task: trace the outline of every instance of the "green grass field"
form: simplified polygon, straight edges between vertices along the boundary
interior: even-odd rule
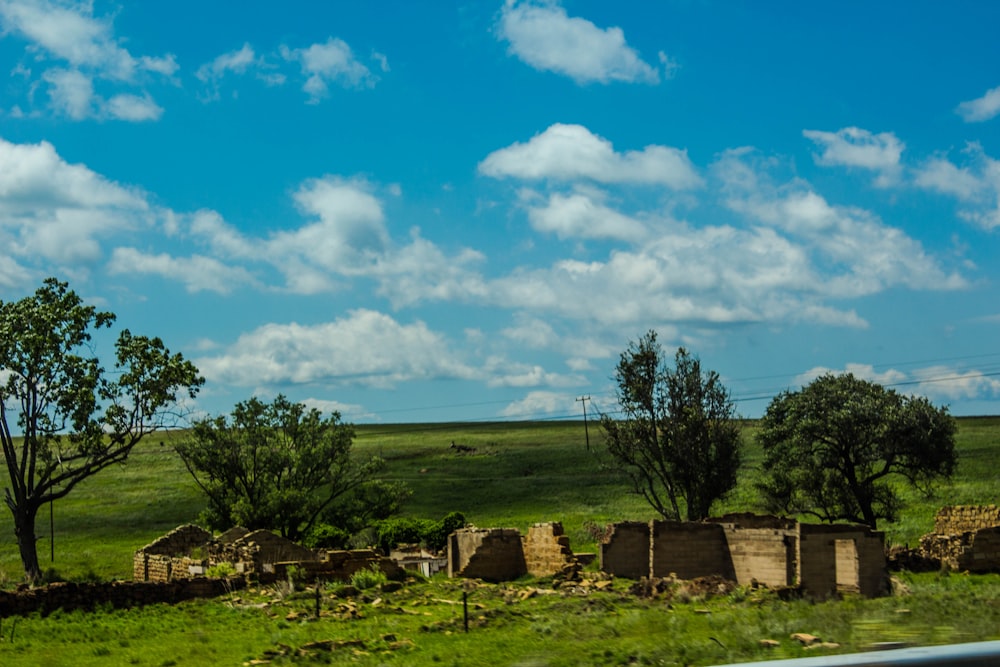
[[[0,665],[77,665],[100,664],[186,665],[241,664],[266,657],[276,663],[319,662],[370,665],[516,665],[704,664],[811,655],[787,638],[791,632],[807,632],[842,645],[837,651],[861,650],[879,641],[937,643],[991,639],[1000,635],[1000,576],[905,575],[910,596],[820,603],[778,601],[771,596],[743,590],[712,600],[643,600],[627,594],[627,582],[616,582],[611,591],[586,595],[542,594],[520,599],[529,586],[545,590],[549,582],[528,580],[505,586],[481,586],[472,593],[472,628],[468,635],[461,631],[461,582],[438,578],[386,594],[373,592],[350,603],[325,592],[321,620],[310,620],[311,597],[274,590],[246,591],[224,599],[120,611],[61,613],[0,621]],[[385,477],[405,481],[414,491],[404,513],[433,519],[460,510],[475,525],[525,528],[538,521],[562,521],[576,552],[596,549],[588,526],[629,519],[653,519],[652,512],[602,456],[600,428],[591,423],[589,452],[582,422],[359,426],[355,447],[359,455],[378,454],[388,461]],[[42,565],[69,579],[130,579],[132,551],[180,524],[195,521],[203,505],[199,492],[171,447],[169,434],[142,443],[125,466],[107,470],[83,484],[54,508],[55,562],[50,562],[48,511],[38,518],[39,549]],[[934,512],[943,504],[995,503],[996,473],[1000,450],[1000,418],[959,419],[959,467],[955,478],[931,499],[907,493],[907,506],[899,522],[883,526],[891,542],[912,542],[931,529]],[[745,469],[739,486],[717,512],[759,510],[753,484],[761,458],[748,423]],[[9,514],[0,521],[0,583],[10,586],[22,580]],[[295,657],[300,647],[314,641],[333,641],[303,656]],[[762,649],[758,639],[779,639],[778,649]],[[475,448],[475,453],[457,453],[451,442]],[[345,605],[355,605],[355,616],[344,612]]]

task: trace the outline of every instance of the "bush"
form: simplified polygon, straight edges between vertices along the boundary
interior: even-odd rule
[[[363,590],[376,587],[388,582],[388,577],[375,564],[369,568],[356,571],[351,577],[351,585],[359,590]]]
[[[420,544],[429,550],[438,551],[446,546],[448,535],[465,525],[465,518],[460,512],[451,512],[440,521],[412,518],[397,518],[380,521],[375,524],[377,547],[385,553],[400,544]]]
[[[319,549],[338,550],[347,548],[351,537],[350,533],[342,528],[324,523],[321,523],[314,526],[305,536],[303,540],[303,544],[308,547],[314,549]]]

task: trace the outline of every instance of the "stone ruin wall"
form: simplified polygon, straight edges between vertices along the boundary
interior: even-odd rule
[[[630,521],[613,524],[599,546],[599,567],[604,572],[625,578],[634,579],[649,576],[651,570],[650,557],[650,523],[646,522]]]
[[[976,572],[1000,571],[1000,509],[995,505],[978,506],[946,506],[936,514],[934,532],[920,537],[919,553],[923,558],[938,562],[949,569]]]
[[[650,525],[649,563],[648,576],[657,577],[667,577],[672,575],[687,580],[708,574],[716,574],[730,580],[735,580],[734,568],[722,525],[707,523],[668,521],[652,521]]]
[[[967,532],[972,532],[986,528],[1000,526],[1000,509],[996,505],[970,506],[945,506],[936,514],[934,532],[940,535],[957,535]]]
[[[755,581],[773,587],[798,586],[811,596],[821,597],[847,591],[856,591],[865,596],[882,595],[886,589],[887,574],[883,535],[864,526],[800,524],[794,520],[748,514],[736,514],[699,522],[653,521],[648,523],[630,522],[614,525],[600,546],[601,569],[607,573],[628,578],[676,576],[682,580],[717,574],[745,586]]]
[[[448,539],[448,577],[476,578],[492,582],[511,580],[527,574],[527,567],[520,533],[517,529],[507,528],[481,529],[477,528],[466,528],[453,532]]]
[[[238,574],[253,577],[265,584],[287,577],[289,567],[297,567],[306,579],[347,579],[359,570],[376,566],[391,578],[399,576],[402,571],[395,562],[369,550],[316,552],[265,530],[249,531],[243,528],[234,528],[215,538],[207,531],[197,526],[189,525],[177,528],[150,544],[135,552],[133,564],[133,579],[138,582],[170,582],[201,577],[208,568],[223,563],[231,563]]]
[[[448,541],[448,577],[476,578],[494,582],[511,580],[527,574],[538,577],[574,574],[580,569],[577,559],[570,548],[569,541],[560,522],[535,523],[523,538],[517,529],[507,528],[481,529],[472,527],[458,530],[451,534]]]
[[[527,573],[536,577],[542,577],[551,576],[578,568],[576,559],[570,547],[569,538],[564,535],[562,524],[558,522],[537,523],[530,527],[528,533],[523,539],[523,548]]]
[[[799,551],[797,579],[804,592],[814,596],[822,596],[838,592],[857,592],[866,597],[873,597],[886,594],[888,581],[884,534],[861,525],[839,524],[798,524]]]
[[[723,527],[735,582],[746,585],[756,581],[767,586],[776,587],[792,585],[797,579],[798,554],[796,529],[797,522],[789,519],[745,513],[728,515],[715,519],[708,519],[707,522],[718,523]]]

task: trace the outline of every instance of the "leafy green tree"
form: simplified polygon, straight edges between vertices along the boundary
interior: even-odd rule
[[[321,412],[278,395],[270,404],[256,398],[237,404],[230,419],[223,415],[195,422],[189,437],[177,445],[177,450],[187,468],[208,499],[207,520],[213,527],[222,528],[241,525],[249,529],[271,529],[292,540],[299,540],[314,525],[325,509],[341,497],[369,480],[383,463],[377,458],[357,463],[351,456],[354,427],[342,422],[338,412],[324,418]]]
[[[757,436],[764,452],[764,481],[758,485],[771,511],[808,514],[826,521],[849,520],[875,528],[878,519],[895,520],[901,505],[894,480],[900,479],[929,494],[934,481],[951,477],[956,464],[955,423],[947,409],[934,407],[926,398],[906,396],[852,375],[825,374],[797,392],[785,392],[775,398],[768,407]]]
[[[30,297],[0,304],[0,435],[10,486],[5,488],[5,501],[13,516],[15,533],[26,578],[33,583],[41,578],[36,546],[35,521],[41,506],[64,497],[79,483],[112,464],[124,462],[136,444],[146,435],[175,422],[179,394],[193,398],[203,382],[196,368],[179,354],[171,354],[160,339],[136,336],[124,329],[116,341],[115,380],[108,379],[91,349],[92,331],[111,326],[116,316],[88,305],[63,282],[50,278]]]
[[[699,520],[708,516],[714,502],[721,499],[735,486],[741,461],[741,435],[733,404],[717,373],[702,371],[700,361],[683,348],[677,350],[672,368],[667,363],[654,331],[650,331],[621,354],[616,373],[618,400],[623,417],[616,419],[604,414],[601,419],[609,453],[630,477],[634,488],[663,518],[680,519],[682,503],[688,520]]]

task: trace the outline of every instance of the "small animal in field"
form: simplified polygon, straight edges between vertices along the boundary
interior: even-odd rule
[[[455,450],[459,454],[475,454],[477,450],[475,447],[471,447],[466,445],[458,444],[452,441],[449,449]]]

